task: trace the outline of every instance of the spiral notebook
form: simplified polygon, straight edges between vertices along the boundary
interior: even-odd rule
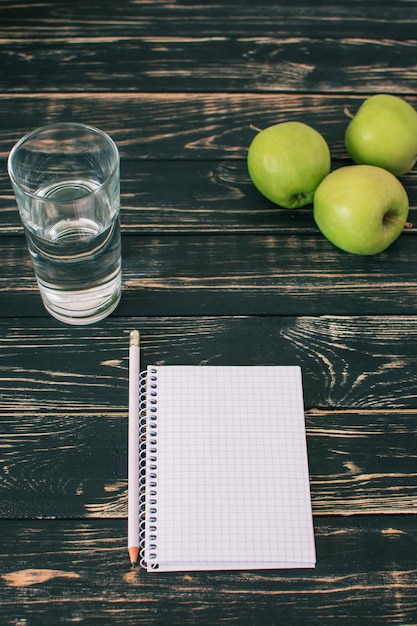
[[[301,369],[295,366],[151,366],[142,375],[142,463],[139,490],[143,503],[140,530],[140,564],[149,571],[164,571],[287,568],[310,568],[315,566],[315,547],[310,494]]]

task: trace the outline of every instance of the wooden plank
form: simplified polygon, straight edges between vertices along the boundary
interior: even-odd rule
[[[226,236],[219,235],[200,237],[184,236],[128,239],[124,247],[125,270],[124,275],[124,297],[117,315],[135,315],[139,301],[143,307],[143,314],[265,315],[322,315],[331,311],[336,314],[345,314],[414,313],[416,286],[415,262],[416,249],[413,234],[405,232],[385,253],[371,257],[350,255],[337,249],[319,233],[315,236],[234,235]]]
[[[248,317],[211,317],[207,316],[161,317],[108,318],[99,325],[80,327],[65,326],[46,315],[44,319],[0,319],[1,389],[1,409],[8,415],[16,413],[30,415],[57,411],[76,415],[83,412],[111,415],[127,411],[128,329],[136,326],[142,331],[142,366],[153,363],[232,365],[300,364],[304,373],[305,407],[309,410],[399,411],[417,409],[417,316],[356,316],[286,317],[270,316]]]
[[[173,233],[222,233],[302,233],[317,234],[317,229],[313,219],[311,205],[295,210],[285,209],[269,201],[256,190],[248,176],[246,159],[222,160],[216,161],[163,161],[145,160],[137,161],[123,160],[121,166],[121,212],[122,232],[126,234]],[[0,170],[0,234],[22,234],[22,228],[5,164]],[[417,227],[417,169],[400,178],[409,195],[410,209],[409,220]],[[347,164],[347,160],[333,163],[333,169]]]
[[[415,36],[417,19],[416,5],[406,0],[397,0],[394,4],[388,0],[366,3],[361,0],[352,0],[349,4],[329,1],[312,3],[307,1],[290,4],[273,0],[264,0],[254,3],[249,0],[218,0],[214,3],[190,2],[173,2],[166,0],[151,2],[119,0],[116,4],[110,0],[97,0],[86,3],[82,0],[73,0],[70,5],[51,1],[35,2],[2,0],[0,7],[3,34],[11,38],[39,38],[52,37],[59,39],[90,37],[96,39],[112,37],[129,38],[143,36],[163,36],[194,37],[196,32],[205,37],[239,37],[262,33],[266,36],[285,36],[324,37],[333,36],[370,37],[370,23],[373,36],[378,39],[391,38],[401,39]]]
[[[416,83],[417,69],[415,62],[416,38],[400,40],[350,37],[335,39],[333,35],[320,39],[290,35],[286,37],[260,35],[257,29],[252,36],[234,37],[228,35],[205,37],[198,34],[186,38],[176,35],[150,37],[146,36],[129,38],[123,35],[106,37],[56,38],[54,32],[48,36],[34,39],[0,38],[0,64],[8,93],[56,92],[58,84],[61,92],[107,91],[206,92],[214,91],[233,92],[277,92],[350,93],[393,92],[413,95],[412,85]],[[64,72],[65,82],[60,81]]]
[[[126,521],[109,521],[21,522],[1,520],[0,525],[2,540],[0,559],[0,596],[3,623],[8,624],[26,623],[35,626],[73,621],[93,624],[135,626],[139,623],[150,625],[217,624],[247,626],[258,624],[325,624],[336,626],[346,619],[360,626],[385,623],[413,624],[417,613],[416,593],[416,530],[413,518],[391,516],[351,519],[315,520],[315,530],[318,560],[316,570],[289,570],[150,574],[129,568],[126,551]]]
[[[147,35],[173,35],[187,37],[195,35],[196,31],[206,36],[249,36],[255,31],[274,36],[282,35],[328,37],[330,25],[333,35],[375,37],[379,39],[396,35],[401,38],[414,35],[417,16],[416,6],[407,0],[397,0],[394,6],[390,0],[382,0],[366,4],[361,0],[354,0],[349,4],[335,0],[312,4],[306,0],[292,5],[274,0],[262,0],[256,3],[245,0],[217,0],[213,2],[172,2],[165,0],[154,2],[130,2],[122,0],[115,4],[109,0],[97,0],[87,3],[82,0],[73,0],[69,6],[51,1],[29,3],[25,0],[1,1],[2,31],[11,37],[27,36],[36,37],[75,38],[85,36],[95,37]]]
[[[14,143],[26,132],[41,124],[59,121],[74,121],[90,123],[109,133],[114,139],[119,147],[122,159],[147,160],[186,160],[245,159],[249,145],[255,135],[250,124],[263,128],[278,122],[295,119],[310,124],[323,134],[329,144],[333,159],[341,162],[348,159],[344,143],[344,134],[349,121],[344,111],[345,106],[355,113],[365,96],[338,95],[276,94],[228,94],[222,93],[204,94],[134,93],[108,94],[86,93],[81,94],[58,94],[18,95],[0,94],[0,158],[6,159]],[[407,101],[417,108],[417,96],[408,96]]]
[[[415,314],[417,250],[413,233],[405,232],[384,252],[371,257],[347,254],[336,248],[318,232],[314,235],[235,234],[227,235],[152,235],[124,238],[122,243],[123,265],[123,287],[122,300],[113,316],[158,315],[323,315],[331,311],[335,314]],[[48,315],[43,310],[24,238],[4,236],[0,248],[0,262],[2,266],[0,285],[3,306],[0,311],[0,317],[26,316],[31,317]]]
[[[9,414],[3,408],[0,413],[1,431],[0,452],[4,474],[0,488],[0,518],[24,519],[127,518],[127,421],[126,392],[117,411],[109,414],[92,406],[76,412],[72,403],[65,400],[66,390],[62,382],[62,393],[55,391],[56,410],[47,412],[41,408],[34,408],[32,412],[20,412],[21,391],[15,394],[17,408]],[[415,464],[417,410],[359,410],[347,411],[307,411],[306,423],[313,514],[330,516],[376,514],[414,514],[417,506],[417,476]]]

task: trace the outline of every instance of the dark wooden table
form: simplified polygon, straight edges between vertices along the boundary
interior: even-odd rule
[[[337,251],[315,228],[311,206],[294,211],[272,205],[255,190],[247,175],[246,154],[253,135],[250,124],[262,127],[291,118],[313,125],[330,143],[334,169],[350,162],[343,145],[346,106],[354,111],[367,96],[380,91],[401,95],[417,107],[417,3],[408,0],[292,1],[219,0],[199,3],[188,0],[83,0],[35,2],[0,0],[0,291],[0,624],[18,626],[73,624],[326,625],[417,624],[417,229],[408,230],[384,254],[362,258]],[[132,327],[142,331],[142,364],[300,364],[303,370],[312,498],[318,561],[315,570],[150,574],[130,568],[127,556],[127,423],[128,333]],[[6,170],[6,160],[13,143],[30,129],[53,121],[79,121],[99,126],[116,140],[122,157],[123,298],[116,312],[101,324],[81,328],[64,326],[47,315],[42,307]],[[410,220],[417,223],[417,173],[416,169],[402,178],[410,197]]]

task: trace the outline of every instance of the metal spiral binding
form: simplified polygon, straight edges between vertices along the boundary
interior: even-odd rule
[[[140,442],[140,477],[139,482],[140,500],[140,564],[144,569],[158,570],[157,557],[157,467],[157,368],[150,368],[140,374],[140,402],[139,406],[140,418],[139,434]],[[145,554],[145,521],[146,517],[149,524],[147,536],[149,541],[148,552],[151,563],[147,562]],[[146,485],[148,485],[148,493],[146,493]]]
[[[146,489],[146,385],[147,371],[140,372],[139,383],[140,392],[139,399],[139,483],[139,493],[140,505],[139,514],[140,518],[139,531],[139,560],[141,567],[146,569],[145,554],[145,511]]]

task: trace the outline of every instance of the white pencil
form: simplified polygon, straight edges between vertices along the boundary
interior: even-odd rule
[[[139,387],[140,365],[140,345],[139,332],[133,329],[130,333],[129,358],[129,411],[128,434],[128,552],[132,566],[135,567],[138,561],[139,553],[139,460]]]

